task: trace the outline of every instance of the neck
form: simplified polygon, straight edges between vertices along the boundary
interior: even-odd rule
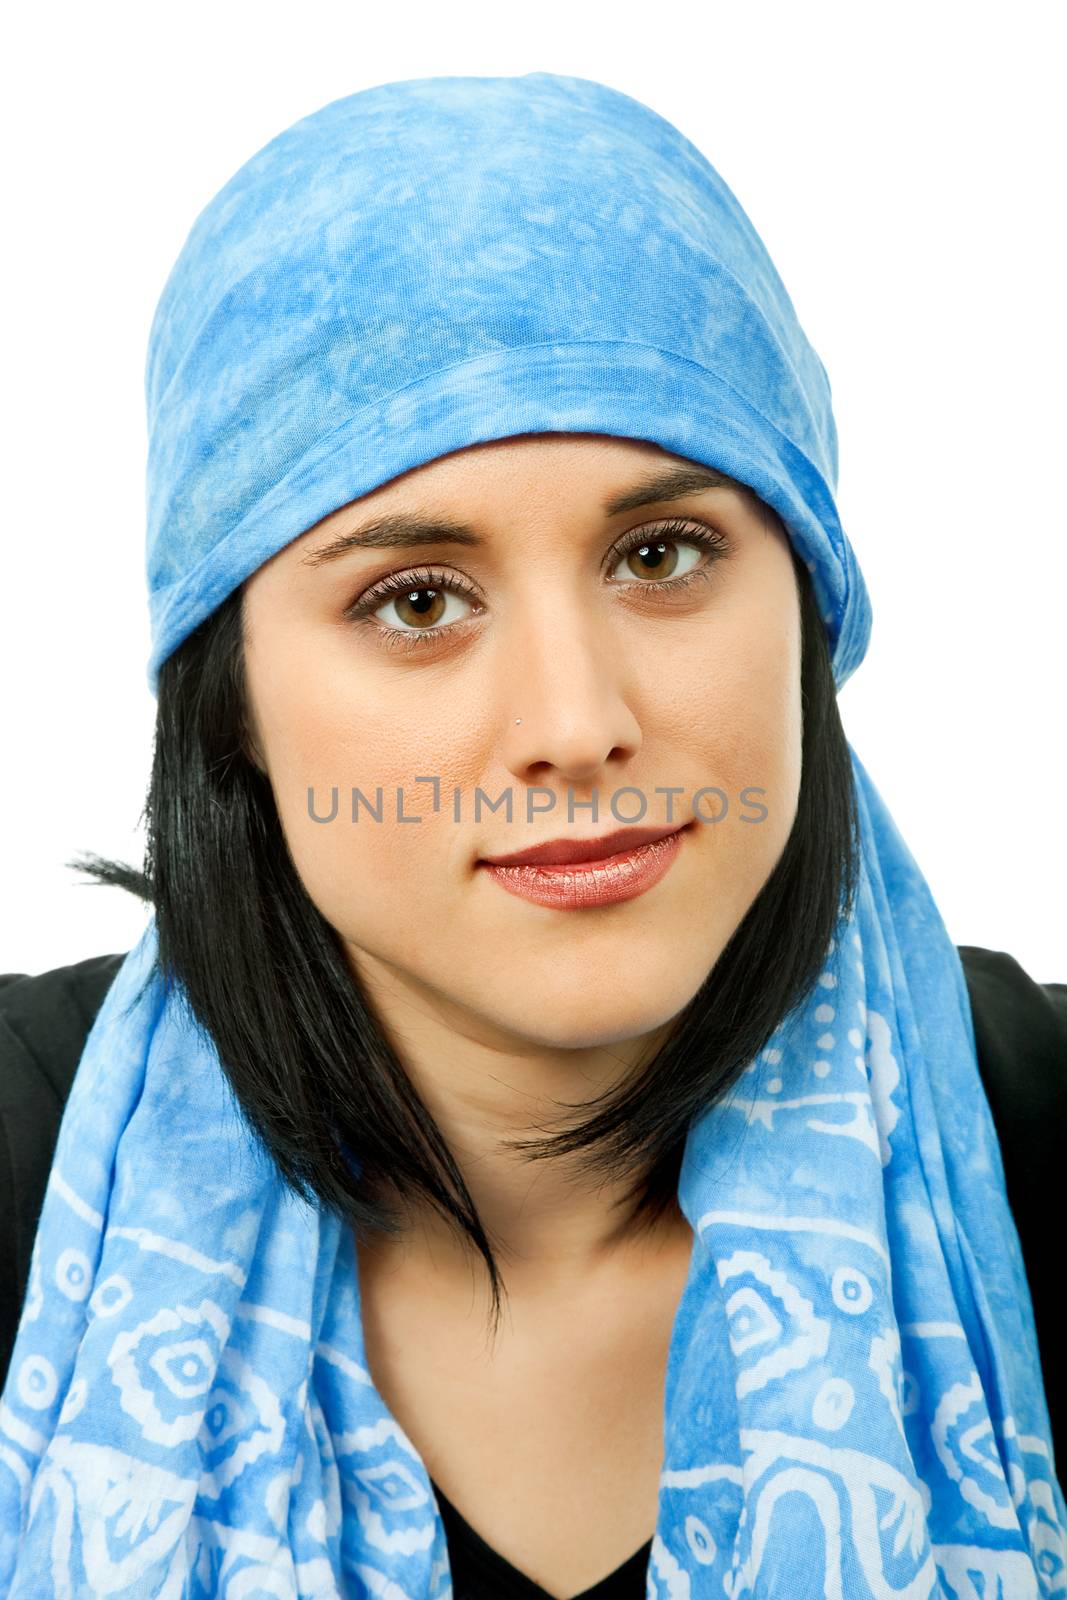
[[[464,1181],[509,1290],[575,1286],[597,1274],[642,1261],[692,1233],[676,1201],[654,1225],[634,1219],[634,1205],[628,1194],[635,1177],[597,1184],[581,1154],[544,1161],[509,1147],[512,1141],[544,1137],[563,1126],[561,1105],[580,1106],[604,1094],[641,1061],[647,1061],[667,1036],[670,1020],[648,1035],[571,1049],[514,1037],[479,1020],[443,1009],[437,996],[411,992],[393,973],[383,974],[361,957],[361,974],[391,1044],[444,1139]],[[377,1235],[367,1245],[377,1254],[437,1276],[469,1283],[471,1264],[483,1258],[431,1204],[391,1191],[383,1197],[401,1216],[403,1231],[398,1237]]]

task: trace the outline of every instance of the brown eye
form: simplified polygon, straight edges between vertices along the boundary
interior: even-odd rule
[[[651,531],[637,529],[617,554],[618,563],[625,566],[624,576],[638,579],[637,588],[647,579],[650,587],[665,584],[669,591],[673,579],[678,589],[685,588],[690,574],[705,573],[731,548],[724,536],[704,524],[675,521]]]
[[[679,563],[677,541],[660,539],[653,542],[645,542],[629,550],[622,558],[631,574],[638,577],[649,577],[657,581],[674,575]]]
[[[447,596],[443,591],[424,586],[398,595],[390,601],[400,622],[417,629],[435,626],[443,621],[447,608]]]
[[[353,620],[369,620],[385,634],[431,634],[438,628],[467,620],[461,608],[464,604],[469,608],[477,604],[477,597],[453,577],[435,570],[421,569],[392,575],[370,589],[349,608],[347,614]],[[391,607],[394,616],[379,617]]]

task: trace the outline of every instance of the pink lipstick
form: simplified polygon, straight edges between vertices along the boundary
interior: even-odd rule
[[[627,829],[598,841],[560,841],[502,858],[478,863],[505,891],[553,909],[580,909],[614,904],[643,894],[664,877],[680,851],[683,836],[692,823],[673,829]],[[609,854],[592,855],[610,845],[621,838],[624,847]],[[557,861],[530,860],[530,856],[558,855]]]

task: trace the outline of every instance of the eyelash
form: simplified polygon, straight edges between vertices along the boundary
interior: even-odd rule
[[[470,617],[428,629],[401,629],[373,621],[373,613],[397,594],[407,594],[427,588],[461,594],[464,598],[477,603],[477,596],[466,586],[439,570],[421,568],[388,576],[362,594],[344,613],[346,618],[362,626],[370,625],[382,637],[380,642],[387,649],[413,650],[462,629],[474,619]],[[723,534],[706,524],[676,519],[649,529],[640,528],[625,537],[612,553],[611,566],[635,550],[657,542],[689,543],[708,551],[712,557],[708,563],[678,577],[636,583],[637,588],[659,594],[683,591],[695,582],[707,580],[714,564],[732,551],[730,543]]]

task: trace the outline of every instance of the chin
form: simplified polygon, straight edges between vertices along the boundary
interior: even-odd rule
[[[636,984],[625,983],[599,987],[593,992],[587,984],[583,992],[553,995],[550,986],[540,987],[533,1007],[528,1012],[497,1015],[499,1023],[512,1033],[542,1047],[565,1050],[590,1050],[610,1048],[652,1033],[666,1026],[689,1002],[695,991],[689,990],[679,995],[675,1003],[650,1007]]]

